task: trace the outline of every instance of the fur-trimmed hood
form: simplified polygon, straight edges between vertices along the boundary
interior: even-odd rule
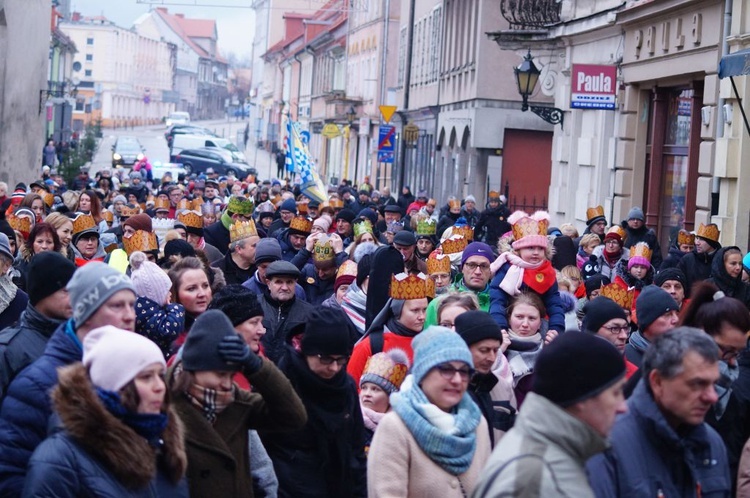
[[[52,392],[52,401],[67,434],[71,438],[104,466],[127,488],[136,489],[146,487],[157,476],[157,461],[161,462],[159,466],[173,483],[179,482],[183,477],[187,468],[187,457],[185,452],[182,422],[170,407],[168,423],[162,437],[164,443],[159,453],[141,436],[110,413],[100,401],[88,376],[85,368],[80,362],[59,369],[59,382]]]

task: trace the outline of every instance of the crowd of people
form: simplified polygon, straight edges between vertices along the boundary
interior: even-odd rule
[[[609,223],[601,206],[590,207],[582,234],[569,222],[553,228],[547,212],[511,212],[504,196],[491,190],[482,209],[472,194],[439,202],[426,192],[375,190],[367,178],[355,188],[348,182],[329,188],[327,202],[309,199],[291,182],[206,174],[174,178],[166,175],[155,183],[140,170],[121,178],[104,169],[91,178],[85,167],[70,186],[47,164],[36,181],[0,187],[0,496],[452,497],[563,496],[750,497],[750,283],[750,259],[738,246],[721,246],[719,228],[712,224],[675,232],[665,255],[641,208],[634,207],[621,223]]]

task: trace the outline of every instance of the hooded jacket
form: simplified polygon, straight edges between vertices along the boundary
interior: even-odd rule
[[[726,252],[731,249],[738,251],[742,254],[739,248],[735,246],[726,246],[716,251],[715,256],[712,261],[711,270],[711,276],[706,281],[713,283],[728,297],[732,297],[741,301],[750,309],[750,286],[742,281],[742,272],[736,277],[729,276],[725,266],[724,259]]]
[[[83,365],[79,363],[60,369],[59,385],[54,390],[52,396],[63,430],[55,433],[39,445],[29,461],[23,495],[28,497],[45,496],[65,497],[98,496],[188,497],[187,483],[184,477],[188,459],[184,449],[182,423],[170,408],[168,423],[161,437],[163,444],[158,452],[141,436],[107,410],[98,398]]]
[[[472,496],[476,498],[486,498],[506,496],[595,498],[587,480],[584,464],[589,458],[605,450],[607,446],[606,441],[589,426],[566,412],[561,408],[545,398],[530,392],[521,408],[514,427],[500,440],[480,477],[480,481]]]
[[[623,248],[629,249],[640,242],[646,242],[651,250],[653,251],[651,261],[654,268],[659,268],[663,260],[660,246],[656,232],[652,229],[646,227],[645,224],[639,229],[631,229],[625,219],[621,224],[627,235],[623,242]]]
[[[610,436],[611,448],[603,454],[595,456],[587,464],[590,483],[598,498],[663,496],[673,498],[693,498],[697,495],[703,498],[729,497],[732,492],[725,446],[718,434],[705,423],[695,426],[686,427],[678,433],[667,422],[646,386],[645,381],[641,379],[628,403],[628,412],[618,417]]]

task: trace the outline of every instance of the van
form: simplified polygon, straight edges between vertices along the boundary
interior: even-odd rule
[[[170,162],[174,162],[174,157],[178,155],[181,150],[186,149],[195,149],[207,147],[213,147],[221,150],[221,151],[229,154],[232,160],[228,162],[243,163],[247,163],[244,153],[239,150],[230,140],[223,138],[200,135],[175,135],[172,142],[172,146],[170,150]]]
[[[187,112],[173,112],[167,117],[165,122],[167,129],[173,125],[178,124],[190,124],[190,114]]]

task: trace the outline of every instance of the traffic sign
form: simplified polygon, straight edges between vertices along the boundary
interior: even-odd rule
[[[341,136],[341,132],[339,128],[335,123],[329,123],[324,126],[321,134],[326,138],[333,139]]]
[[[391,120],[393,115],[397,109],[397,106],[393,106],[381,105],[379,109],[383,118],[386,123],[389,123]]]
[[[395,136],[395,126],[380,126],[379,129],[378,152],[378,162],[387,163],[393,163],[395,154],[394,155],[395,148],[394,144]]]

